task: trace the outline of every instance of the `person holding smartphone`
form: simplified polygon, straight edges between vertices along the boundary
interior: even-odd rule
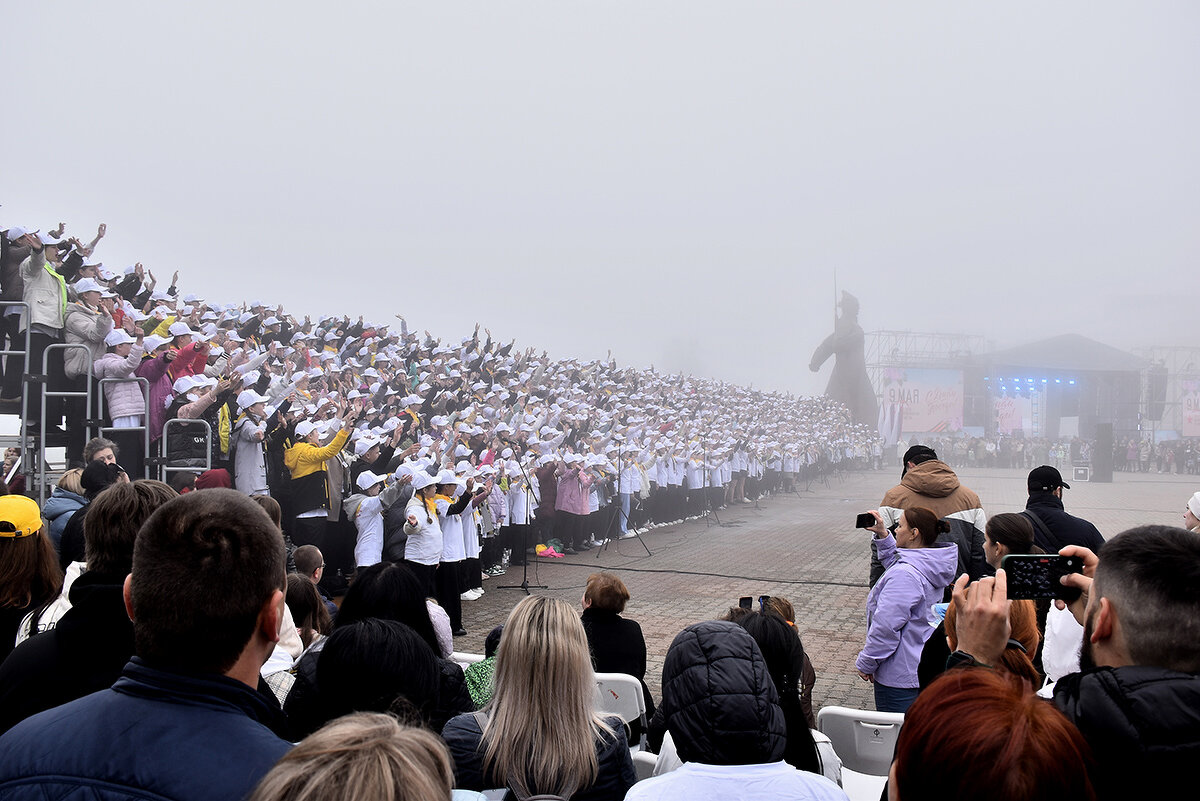
[[[874,535],[876,549],[885,571],[867,597],[868,631],[866,641],[855,662],[860,678],[873,684],[877,711],[904,713],[920,691],[917,670],[922,650],[933,629],[931,605],[941,600],[944,589],[954,580],[958,564],[958,548],[951,543],[936,543],[938,534],[948,530],[948,525],[926,507],[911,507],[900,512],[894,536],[886,527],[878,510],[870,511],[876,523],[867,529]]]

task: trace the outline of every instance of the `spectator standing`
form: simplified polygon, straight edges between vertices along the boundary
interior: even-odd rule
[[[987,567],[982,545],[986,522],[986,517],[976,493],[962,485],[954,471],[937,457],[937,453],[931,447],[913,444],[904,454],[901,483],[886,492],[879,509],[885,528],[891,529],[897,526],[901,510],[917,506],[930,509],[937,518],[955,520],[965,530],[955,537],[960,553],[960,567],[975,579],[983,574]],[[872,557],[869,584],[873,588],[884,570],[876,550],[879,540],[872,539]]]
[[[1035,544],[1047,553],[1055,553],[1069,545],[1081,546],[1097,552],[1105,540],[1093,523],[1066,513],[1063,502],[1063,489],[1071,489],[1056,468],[1046,465],[1032,469],[1028,476],[1027,483],[1029,494],[1024,515],[1033,523]]]
[[[885,528],[883,516],[875,510],[876,525],[868,530],[874,534],[878,555],[886,571],[867,597],[867,639],[855,662],[861,679],[873,683],[877,711],[904,712],[917,696],[919,685],[917,671],[922,649],[933,630],[931,623],[931,605],[942,597],[945,588],[954,580],[958,560],[956,548],[948,543],[936,543],[937,535],[948,526],[925,507],[911,507],[900,512],[894,535]]]

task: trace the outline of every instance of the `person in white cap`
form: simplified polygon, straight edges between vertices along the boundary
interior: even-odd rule
[[[381,561],[382,557],[384,527],[382,498],[378,497],[384,486],[385,477],[376,475],[368,469],[358,475],[355,482],[359,491],[344,500],[342,507],[348,519],[352,520],[357,530],[357,536],[354,548],[354,556],[358,571]]]
[[[41,374],[46,349],[51,345],[61,342],[67,304],[67,288],[65,279],[47,260],[47,248],[35,233],[23,236],[22,240],[31,250],[20,266],[20,273],[24,281],[23,300],[28,306],[21,311],[20,331],[29,333],[28,369],[30,373]],[[50,354],[46,390],[62,390],[66,381],[61,350]],[[65,407],[62,398],[46,398],[46,433],[55,434],[65,433],[57,426]],[[36,431],[41,427],[41,385],[30,385],[29,428]]]
[[[1183,518],[1184,526],[1188,531],[1200,533],[1200,492],[1196,492],[1188,499]]]
[[[345,445],[358,420],[359,412],[352,412],[343,406],[341,410],[344,418],[338,431],[329,443],[323,446],[319,446],[320,430],[312,421],[302,420],[296,424],[293,445],[284,451],[284,464],[291,477],[289,488],[291,507],[296,513],[292,534],[293,542],[298,545],[311,544],[317,546],[326,557],[327,568],[322,580],[327,591],[335,593],[344,588],[346,577],[353,569],[352,544],[330,538],[329,510],[332,506],[326,462],[339,453]]]
[[[104,340],[108,350],[93,365],[93,375],[99,382],[109,378],[119,380],[101,384],[105,402],[104,410],[115,429],[131,429],[144,426],[146,419],[146,399],[134,375],[144,353],[144,340],[141,329],[135,327],[136,338],[120,328],[110,331]],[[118,445],[125,457],[124,464],[130,476],[137,478],[145,476],[143,457],[146,432],[136,431],[112,431],[109,435]]]
[[[93,365],[105,352],[105,338],[113,329],[113,295],[92,278],[83,278],[74,284],[77,300],[66,307],[64,319],[65,343],[85,346],[88,350],[72,348],[64,352],[64,370],[67,381],[66,388],[76,392],[86,392]],[[82,452],[86,429],[84,425],[73,425],[68,428],[66,455],[68,463],[82,463]],[[68,398],[67,412],[71,419],[80,421],[94,416],[94,409],[88,409],[85,398]]]
[[[237,490],[250,496],[269,495],[264,442],[266,435],[266,405],[268,398],[251,389],[245,389],[237,395],[237,403],[239,414],[232,424],[230,434],[230,446],[232,458],[234,485]]]
[[[405,508],[406,521],[404,531],[408,538],[405,545],[404,562],[419,578],[427,598],[435,594],[435,574],[442,555],[443,541],[436,501],[437,484],[435,478],[424,469],[414,472],[411,483],[413,493]]]

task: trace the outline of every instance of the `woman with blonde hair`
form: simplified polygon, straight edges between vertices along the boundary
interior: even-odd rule
[[[283,757],[259,783],[247,801],[339,801],[346,798],[380,801],[450,801],[453,782],[451,763],[444,744],[432,733],[420,728],[402,726],[391,716],[379,713],[357,713],[336,719],[305,739]]]
[[[496,658],[493,698],[479,713],[460,715],[448,721],[443,733],[455,763],[458,784],[466,789],[479,790],[507,787],[520,799],[539,794],[552,794],[581,801],[622,800],[636,778],[621,719],[603,716],[596,708],[595,680],[583,626],[570,604],[561,600],[531,595],[515,605],[507,620]]]

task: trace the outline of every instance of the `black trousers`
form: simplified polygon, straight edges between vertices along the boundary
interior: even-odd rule
[[[21,385],[25,362],[25,336],[19,331],[20,316],[16,314],[0,316],[0,349],[9,350],[19,350],[23,353],[11,355],[0,361],[5,361],[2,383],[0,390],[0,396],[9,399],[19,398],[21,393]]]
[[[417,578],[423,590],[423,594],[427,597],[436,597],[435,582],[435,576],[438,565],[428,565],[410,561],[406,559],[401,563],[411,570]]]
[[[451,629],[456,631],[462,629],[462,610],[460,594],[464,591],[460,588],[459,581],[460,562],[443,562],[438,565],[435,575],[435,596],[438,603],[447,613],[450,621]]]

